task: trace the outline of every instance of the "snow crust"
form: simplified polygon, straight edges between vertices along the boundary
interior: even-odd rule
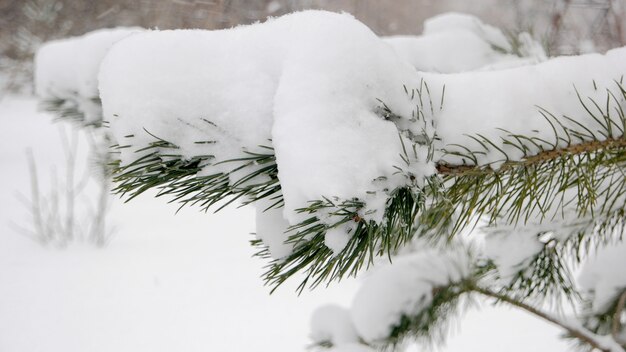
[[[52,41],[46,43],[40,47],[35,56],[35,90],[41,100],[67,100],[69,104],[75,104],[80,111],[84,112],[86,123],[95,122],[101,118],[97,77],[101,61],[112,45],[116,42],[134,33],[141,32],[142,28],[132,27],[121,27],[117,28],[96,30],[81,36]]]
[[[461,250],[445,251],[430,249],[393,259],[393,264],[383,267],[373,273],[364,283],[355,296],[351,308],[352,320],[359,335],[366,341],[372,342],[386,338],[403,315],[410,316],[415,315],[428,306],[432,301],[434,289],[458,282],[469,275],[470,270],[470,263],[468,254]]]

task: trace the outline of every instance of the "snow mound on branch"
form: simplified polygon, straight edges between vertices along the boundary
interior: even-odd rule
[[[99,79],[104,116],[111,124],[111,132],[119,145],[131,147],[120,149],[122,167],[153,151],[144,149],[156,141],[155,136],[179,146],[174,152],[185,158],[204,156],[210,158],[199,176],[231,172],[244,162],[222,162],[247,156],[246,152],[266,152],[265,146],[274,147],[284,205],[282,214],[258,212],[259,237],[271,245],[272,254],[282,258],[290,252],[290,245],[281,246],[288,235],[270,233],[306,221],[312,214],[299,211],[317,200],[328,200],[336,204],[356,200],[365,203],[358,216],[366,221],[381,221],[389,194],[399,187],[422,184],[424,179],[435,172],[432,161],[427,160],[428,148],[417,143],[415,136],[434,137],[433,121],[437,132],[439,149],[456,143],[482,152],[482,145],[466,136],[479,134],[500,144],[503,127],[514,133],[546,140],[553,139],[553,129],[537,110],[539,106],[558,116],[566,115],[588,126],[595,123],[579,103],[574,87],[584,96],[603,101],[609,88],[626,73],[626,49],[617,49],[601,55],[556,58],[540,64],[500,70],[445,74],[419,72],[369,29],[349,15],[317,11],[305,11],[270,20],[265,23],[218,31],[185,30],[171,31],[147,31],[122,40],[112,47],[102,64]],[[425,36],[460,31],[472,33],[488,43],[501,46],[506,38],[494,29],[468,16],[454,14],[436,18],[426,25]],[[337,254],[350,238],[350,225],[343,223],[327,233],[326,244]],[[493,148],[477,158],[479,163],[498,167],[506,159],[499,150]],[[518,160],[523,156],[515,146],[500,145],[509,160]],[[250,165],[230,175],[231,185],[258,166]],[[434,160],[458,164],[461,158],[437,153]],[[328,225],[334,224],[332,210],[314,215]],[[531,145],[530,152],[540,152],[540,147]],[[416,89],[422,89],[419,98],[414,94]]]
[[[457,250],[445,252],[433,249],[420,252],[394,259],[393,265],[386,266],[372,274],[364,283],[354,298],[351,309],[352,320],[360,337],[369,342],[386,339],[394,328],[400,321],[403,316],[414,316],[424,309],[433,301],[433,290],[461,281],[469,275],[470,267],[470,262],[468,254],[461,250]]]
[[[626,248],[626,242],[622,241],[616,245],[609,245],[599,250],[594,257],[588,260],[583,266],[580,274],[578,278],[578,282],[583,291],[588,293],[593,299],[591,309],[593,313],[603,313],[618,299],[620,294],[626,289]]]
[[[121,163],[125,166],[151,150],[140,151],[158,138],[174,143],[182,157],[211,156],[216,161],[204,168],[200,175],[229,172],[240,164],[218,162],[242,157],[243,153],[258,151],[260,145],[272,145],[275,151],[279,178],[284,198],[284,219],[293,226],[308,217],[295,210],[309,206],[310,201],[331,197],[339,201],[358,199],[366,203],[362,217],[368,220],[381,221],[389,191],[407,183],[407,178],[394,167],[405,167],[419,180],[435,171],[432,165],[418,155],[427,155],[418,145],[415,157],[408,156],[413,164],[406,166],[402,157],[404,146],[412,146],[410,139],[401,136],[395,124],[381,115],[382,102],[397,115],[407,119],[414,113],[415,104],[403,89],[419,84],[417,72],[364,25],[348,15],[317,11],[306,11],[285,16],[260,24],[219,31],[184,30],[172,31],[148,31],[118,42],[103,61],[99,77],[104,116],[111,124],[111,132],[119,144],[133,146],[121,150]],[[373,180],[382,178],[387,181],[374,184]]]
[[[311,338],[314,343],[319,343],[329,342],[336,346],[339,345],[358,342],[359,338],[356,332],[348,310],[336,305],[327,305],[319,307],[315,310],[311,318]]]
[[[540,107],[559,118],[563,124],[575,130],[580,128],[572,122],[566,121],[562,116],[567,116],[586,126],[597,126],[596,121],[587,113],[577,97],[577,92],[588,105],[592,106],[591,99],[603,106],[607,99],[607,90],[612,90],[619,97],[617,83],[626,73],[626,47],[609,51],[605,55],[593,54],[569,57],[558,57],[538,64],[493,71],[479,71],[450,74],[421,73],[425,81],[430,85],[431,100],[440,102],[444,85],[445,93],[443,108],[435,114],[436,130],[442,141],[441,147],[460,145],[476,151],[485,151],[480,144],[467,136],[480,134],[496,144],[512,160],[520,160],[522,152],[514,146],[503,144],[500,138],[508,134],[502,128],[516,134],[554,142],[554,129],[540,113]],[[502,152],[492,147],[485,155],[477,155],[478,165],[488,164],[497,169],[506,159]],[[462,162],[458,157],[447,155],[444,160],[452,164],[458,164]],[[529,144],[530,153],[537,153],[542,150],[537,146]],[[618,114],[613,113],[613,122],[619,125]],[[616,103],[611,102],[612,113]],[[559,141],[560,146],[565,147],[564,141]]]
[[[274,122],[272,133],[279,169],[279,175],[285,199],[286,218],[291,223],[298,223],[306,217],[296,213],[296,209],[308,206],[308,202],[328,195],[346,201],[356,198],[367,202],[362,218],[381,221],[387,196],[382,188],[392,190],[406,181],[393,166],[402,167],[404,163],[401,158],[403,148],[398,129],[394,123],[379,116],[378,110],[382,100],[396,115],[410,117],[415,107],[403,87],[416,86],[419,81],[415,70],[405,63],[367,27],[349,16],[324,14],[321,18],[315,18],[315,30],[303,30],[284,62],[279,85],[274,98]],[[418,179],[431,172],[425,160],[415,160],[417,166],[414,170]],[[381,187],[371,182],[381,176],[389,180]],[[404,139],[404,145],[411,145],[411,141]]]
[[[99,95],[97,77],[101,61],[112,45],[116,42],[134,33],[142,31],[142,29],[134,27],[130,28],[119,27],[121,28],[104,29],[93,31],[81,36],[47,42],[38,51],[35,57],[35,87],[37,95],[43,100],[67,100],[72,104],[76,104],[79,110],[84,112],[86,123],[96,122],[101,116],[99,104],[93,101],[98,99]]]
[[[516,66],[533,63],[545,60],[545,53],[541,50],[537,51],[537,43],[527,35],[523,36],[524,47],[535,48],[535,51],[527,51],[523,58],[510,54],[512,49],[507,39],[499,29],[485,24],[474,16],[455,13],[447,13],[425,20],[423,36],[394,36],[383,38],[385,42],[391,45],[398,54],[420,71],[450,73],[469,71],[485,67],[493,69],[503,66]]]

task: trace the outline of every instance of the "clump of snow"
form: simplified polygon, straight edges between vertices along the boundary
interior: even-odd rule
[[[283,258],[289,255],[293,249],[293,245],[286,242],[288,235],[286,234],[289,224],[284,218],[282,208],[270,207],[274,204],[271,200],[264,198],[255,202],[256,212],[255,218],[256,220],[256,236],[267,246],[272,258],[279,259]]]
[[[310,23],[299,35],[298,41],[294,42],[284,63],[280,82],[274,98],[274,123],[272,129],[272,140],[275,146],[280,179],[285,199],[286,217],[290,223],[300,222],[304,218],[294,210],[308,206],[309,201],[329,195],[344,200],[356,198],[367,202],[362,217],[380,221],[384,210],[378,200],[388,198],[384,191],[371,181],[381,177],[387,178],[389,191],[405,181],[393,166],[402,166],[403,147],[396,124],[378,116],[377,109],[382,101],[397,115],[409,118],[416,105],[405,92],[403,87],[417,86],[419,81],[415,70],[405,63],[366,26],[346,15],[325,14],[321,16],[302,13],[293,18],[305,16],[306,20],[300,19],[298,26]],[[428,172],[425,167],[427,160],[415,160],[425,168],[415,176],[420,179]],[[411,141],[405,138],[404,143],[411,146]],[[377,207],[369,208],[373,203]]]
[[[321,306],[315,310],[311,318],[311,338],[314,343],[330,343],[335,346],[340,345],[359,342],[359,338],[353,324],[348,310],[339,306],[333,304]]]
[[[328,248],[332,250],[334,254],[339,253],[348,243],[352,236],[351,235],[348,228],[345,226],[339,226],[330,229],[326,231],[325,238],[325,244]]]
[[[354,298],[351,309],[352,320],[359,336],[366,341],[371,342],[387,338],[393,327],[399,323],[402,316],[414,316],[429,305],[432,301],[434,290],[461,281],[469,275],[470,270],[470,262],[468,254],[461,250],[442,251],[431,249],[396,258],[393,263],[374,272],[364,283]]]
[[[591,311],[595,313],[604,313],[618,298],[620,294],[626,290],[626,258],[626,242],[622,241],[614,245],[609,245],[598,250],[595,256],[589,259],[583,266],[578,278],[578,282],[583,291],[592,297]]]
[[[149,31],[128,38],[113,46],[103,63],[99,78],[104,115],[118,144],[133,146],[121,150],[122,166],[152,151],[139,151],[155,140],[154,136],[173,143],[180,148],[175,151],[185,158],[209,155],[215,160],[199,174],[228,173],[241,164],[218,162],[238,158],[259,150],[261,145],[272,145],[275,150],[284,202],[284,218],[292,225],[299,223],[307,215],[298,213],[297,209],[307,207],[310,201],[331,197],[341,200],[359,199],[366,202],[362,217],[377,221],[382,219],[388,192],[408,182],[407,176],[397,172],[396,167],[407,166],[401,156],[405,147],[414,144],[409,138],[401,135],[394,123],[380,116],[381,101],[396,114],[408,120],[417,108],[403,87],[417,86],[419,78],[415,70],[400,58],[369,29],[349,15],[307,10],[259,24],[220,31],[183,30],[177,31]],[[434,172],[431,162],[416,157],[427,153],[415,152],[407,169],[419,180]],[[374,179],[387,180],[373,184]],[[416,146],[415,151],[427,148]]]
[[[116,42],[134,33],[139,32],[143,29],[134,27],[130,28],[119,27],[121,28],[104,29],[93,31],[81,36],[52,41],[45,44],[38,50],[35,59],[35,87],[37,95],[43,100],[64,100],[84,113],[85,123],[95,123],[101,118],[97,77],[101,61],[111,46]]]
[[[484,252],[486,258],[492,260],[496,267],[503,283],[507,283],[514,279],[517,274],[526,269],[529,263],[545,246],[539,241],[536,231],[528,230],[526,231],[518,229],[509,233],[490,233],[485,237]]]

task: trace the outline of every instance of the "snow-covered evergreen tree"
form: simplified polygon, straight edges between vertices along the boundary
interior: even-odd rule
[[[350,307],[323,306],[312,319],[312,338],[317,345],[339,351],[368,351],[390,345],[400,349],[405,339],[442,337],[447,318],[473,298],[481,296],[522,309],[561,327],[566,335],[588,350],[622,351],[626,348],[624,250],[621,240],[625,221],[626,90],[622,80],[626,70],[626,48],[580,56],[549,58],[528,33],[512,38],[468,15],[445,14],[425,22],[423,36],[380,38],[350,15],[307,10],[253,25],[218,31],[142,31],[134,29],[101,32],[45,45],[39,52],[36,65],[37,89],[48,108],[90,124],[105,125],[114,145],[113,177],[117,192],[132,198],[153,187],[168,200],[215,210],[235,203],[257,207],[257,254],[269,262],[264,279],[274,289],[296,274],[302,279],[299,290],[371,271]],[[556,308],[561,301],[571,302],[576,314],[566,318]],[[571,273],[582,264],[580,281]],[[589,260],[597,250],[605,255]]]

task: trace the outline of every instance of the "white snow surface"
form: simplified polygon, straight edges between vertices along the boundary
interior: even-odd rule
[[[320,287],[313,292],[295,293],[297,282],[291,282],[271,295],[260,278],[265,262],[252,256],[256,250],[249,245],[254,225],[254,211],[250,208],[228,208],[217,214],[200,212],[197,208],[186,208],[177,213],[178,205],[166,204],[151,193],[126,203],[116,197],[109,198],[113,206],[107,217],[107,226],[116,230],[107,247],[95,248],[78,240],[65,249],[42,246],[16,230],[16,226],[29,228],[33,225],[29,207],[21,202],[18,193],[30,200],[30,179],[25,155],[27,147],[32,149],[39,173],[40,191],[44,197],[53,189],[50,180],[54,170],[63,182],[65,158],[57,132],[58,124],[72,127],[63,122],[52,123],[53,115],[37,111],[35,98],[6,96],[0,99],[0,158],[9,172],[0,173],[0,345],[0,351],[126,352],[219,351],[307,351],[309,317],[318,306],[331,301],[347,301],[356,287],[351,279],[328,288]],[[96,187],[87,187],[78,199],[77,206],[84,206],[83,196],[93,200],[98,195]],[[87,150],[79,149],[77,174],[81,175],[88,160],[82,158]]]
[[[600,248],[597,253],[584,264],[578,278],[578,283],[584,292],[592,297],[592,303],[591,310],[595,313],[604,313],[626,288],[626,244],[623,240],[616,244],[613,244]]]
[[[95,122],[101,118],[99,103],[94,102],[99,96],[97,77],[101,61],[112,45],[119,40],[142,30],[136,27],[121,27],[117,28],[96,30],[80,36],[51,41],[46,43],[40,47],[35,56],[35,90],[41,100],[67,100],[71,103],[76,104],[80,110],[84,112],[86,122]]]
[[[370,343],[386,338],[403,315],[412,316],[417,314],[431,303],[433,289],[461,281],[469,274],[470,268],[469,255],[462,250],[452,250],[448,251],[429,249],[408,255],[395,258],[392,265],[385,266],[373,272],[364,282],[354,298],[350,309],[354,325],[359,336]]]

